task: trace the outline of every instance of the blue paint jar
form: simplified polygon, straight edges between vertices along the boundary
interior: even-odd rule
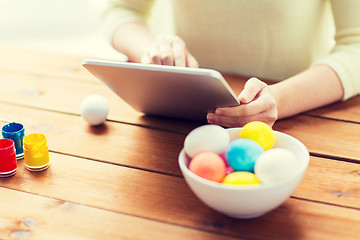
[[[13,123],[6,124],[6,125],[2,127],[2,135],[4,139],[10,139],[14,141],[16,152],[16,158],[19,159],[23,158],[24,157],[23,144],[23,139],[25,135],[25,129],[23,125],[19,123],[11,122]]]

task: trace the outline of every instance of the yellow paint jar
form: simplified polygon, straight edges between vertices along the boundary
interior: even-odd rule
[[[49,166],[49,153],[47,144],[47,140],[45,136],[45,135],[38,133],[34,133],[32,134],[26,135],[23,140],[24,152],[24,156],[25,166],[28,170],[33,171],[41,171],[47,169]]]

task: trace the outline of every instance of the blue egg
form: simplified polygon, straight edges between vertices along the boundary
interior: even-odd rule
[[[243,138],[245,139],[239,139],[232,141],[227,149],[226,154],[226,158],[229,165],[236,171],[241,171],[254,172],[255,163],[258,158],[264,151],[262,147],[256,142],[252,140]]]

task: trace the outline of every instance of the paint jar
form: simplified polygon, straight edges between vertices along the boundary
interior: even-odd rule
[[[47,144],[47,140],[45,136],[45,135],[38,133],[34,133],[32,134],[26,135],[23,140],[24,146],[24,156],[25,166],[28,170],[33,171],[41,171],[47,169],[49,166],[49,153]]]
[[[10,139],[0,139],[0,177],[8,177],[13,175],[16,174],[16,173],[18,169],[17,164],[16,153],[14,145],[14,141]]]
[[[2,127],[2,135],[4,139],[10,139],[14,141],[14,143],[16,151],[16,158],[19,159],[23,158],[24,157],[23,146],[23,140],[25,133],[25,129],[23,125],[19,123],[12,122],[12,123],[7,124]]]

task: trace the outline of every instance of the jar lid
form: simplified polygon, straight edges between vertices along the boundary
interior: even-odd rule
[[[33,134],[26,135],[23,140],[24,148],[25,149],[29,151],[41,151],[45,148],[47,151],[47,141],[45,135],[44,135],[40,133],[31,133]]]
[[[24,136],[25,130],[23,125],[19,123],[13,122],[8,124],[7,124],[2,127],[2,134],[4,138],[11,138],[18,137],[20,138]]]
[[[0,139],[0,158],[3,157],[5,157],[15,153],[15,150],[14,141],[10,139]]]

